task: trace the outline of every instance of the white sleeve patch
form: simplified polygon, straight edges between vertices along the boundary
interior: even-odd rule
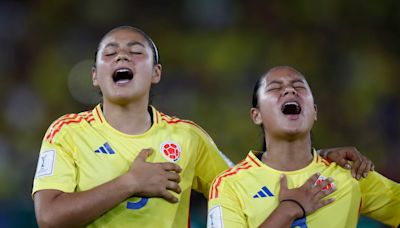
[[[209,210],[209,212],[207,218],[207,228],[222,228],[224,227],[222,219],[222,214],[221,207],[218,205]]]
[[[48,150],[41,153],[40,153],[36,171],[35,178],[38,178],[44,176],[49,176],[53,175],[54,164],[55,160],[55,150]]]

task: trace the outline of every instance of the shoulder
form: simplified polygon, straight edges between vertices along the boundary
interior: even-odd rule
[[[69,130],[70,129],[78,126],[82,124],[83,123],[90,123],[95,120],[92,111],[85,111],[83,112],[66,114],[60,117],[53,122],[48,129],[44,138],[44,141],[49,141],[47,142],[52,143],[55,138],[58,137]]]
[[[217,176],[214,180],[212,184],[212,188],[210,192],[210,199],[214,198],[218,198],[218,195],[222,188],[226,187],[227,186],[231,186],[239,182],[240,179],[250,177],[248,176],[253,176],[254,172],[254,171],[258,170],[259,164],[258,164],[253,161],[249,160],[249,156],[244,160],[243,160],[231,168],[228,169]]]
[[[400,184],[384,176],[376,171],[370,171],[367,177],[366,178],[362,178],[359,182],[361,186],[362,189],[367,189],[371,190],[375,189],[379,189],[383,190],[384,189],[389,193],[393,193],[393,195],[400,195]]]
[[[344,175],[346,179],[347,178],[352,179],[350,170],[348,170],[342,167],[335,162],[332,162],[325,159],[317,153],[315,151],[314,155],[315,157],[313,163],[314,163],[314,167],[317,167],[318,170],[324,170],[335,175]]]
[[[261,167],[261,161],[258,160],[254,154],[251,150],[246,157],[246,158],[241,161],[229,169],[219,174],[217,178],[224,179],[228,181],[229,181],[233,180],[242,176],[252,175],[253,172],[257,170]]]
[[[184,129],[197,135],[209,137],[208,133],[201,127],[196,123],[193,121],[185,119],[182,119],[178,117],[165,114],[155,109],[154,108],[157,117],[156,118],[156,122],[159,123],[168,125],[172,127],[177,128]]]

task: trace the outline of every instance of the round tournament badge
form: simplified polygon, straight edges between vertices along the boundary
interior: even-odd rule
[[[315,183],[315,185],[320,185],[322,181],[326,180],[324,179],[328,179],[327,178],[321,175],[320,177],[319,175],[319,177]],[[323,190],[327,190],[333,188],[335,186],[333,182],[331,183],[330,183],[323,188]]]
[[[177,162],[179,159],[181,154],[181,150],[180,146],[176,143],[169,141],[162,143],[160,147],[160,151],[166,159],[172,162]]]

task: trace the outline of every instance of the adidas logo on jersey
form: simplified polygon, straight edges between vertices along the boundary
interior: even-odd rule
[[[107,142],[105,144],[96,150],[95,149],[95,153],[113,154],[115,154],[115,152],[110,146]]]
[[[272,197],[274,196],[270,190],[265,186],[263,186],[260,191],[256,192],[258,193],[254,195],[253,198],[259,198]]]

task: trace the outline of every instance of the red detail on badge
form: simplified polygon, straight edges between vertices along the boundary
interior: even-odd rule
[[[166,143],[161,147],[163,153],[166,157],[174,162],[175,162],[180,158],[181,150],[180,152],[180,147],[174,143],[170,142]]]
[[[322,181],[323,181],[328,178],[321,176],[320,176],[315,183],[315,185],[318,185],[322,183]],[[324,187],[323,190],[328,190],[334,187],[334,183],[330,183]]]

